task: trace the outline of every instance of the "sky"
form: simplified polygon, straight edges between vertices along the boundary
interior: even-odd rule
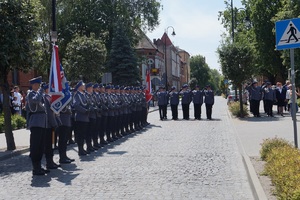
[[[167,27],[173,26],[176,34],[175,36],[171,36],[173,29],[168,27],[168,35],[175,46],[178,46],[188,52],[191,56],[200,55],[204,56],[206,58],[206,62],[211,69],[220,69],[220,65],[218,62],[218,56],[216,52],[221,40],[221,36],[225,31],[225,30],[218,19],[218,12],[226,10],[224,0],[160,0],[163,7],[160,14],[160,24],[153,32],[147,32],[147,35],[151,40],[161,38]],[[233,1],[234,7],[242,7],[240,1],[237,0]]]

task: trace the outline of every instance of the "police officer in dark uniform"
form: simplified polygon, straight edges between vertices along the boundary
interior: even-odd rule
[[[178,120],[178,110],[179,98],[179,94],[176,90],[176,87],[174,86],[172,86],[171,91],[169,93],[170,104],[172,113],[172,120]]]
[[[86,96],[89,113],[89,117],[88,130],[86,134],[86,138],[85,139],[87,147],[86,151],[89,152],[87,153],[93,152],[96,150],[98,150],[98,148],[95,144],[93,147],[92,140],[93,137],[96,133],[97,135],[96,126],[96,114],[97,110],[95,101],[93,97],[93,83],[87,83],[85,87],[86,87],[85,96]]]
[[[168,93],[166,92],[164,87],[160,85],[159,90],[156,94],[158,102],[159,110],[160,120],[168,119],[167,118],[167,111],[168,97]]]
[[[108,105],[108,101],[105,92],[105,88],[103,84],[101,83],[100,83],[98,88],[99,90],[99,96],[100,104],[102,109],[101,110],[101,121],[99,125],[100,127],[99,131],[100,131],[99,137],[100,139],[100,145],[102,145],[103,146],[108,144],[108,143],[104,138],[106,131],[107,127],[107,123],[108,111],[109,110]]]
[[[115,140],[112,137],[112,133],[114,129],[114,124],[115,108],[115,104],[111,94],[111,85],[107,85],[105,86],[107,102],[108,108],[109,109],[108,112],[107,121],[106,134],[107,142],[112,142]]]
[[[212,120],[212,108],[214,104],[214,94],[213,90],[212,90],[210,85],[207,85],[205,90],[204,91],[205,97],[204,102],[206,107],[206,111],[207,119]]]
[[[53,158],[54,155],[52,147],[52,143],[56,142],[51,139],[55,137],[55,130],[58,126],[57,120],[59,120],[55,114],[51,109],[50,107],[51,105],[51,96],[48,92],[49,88],[49,84],[45,84],[42,86],[44,90],[44,94],[45,106],[47,114],[47,125],[45,139],[45,151],[46,165],[47,169],[56,169],[60,166],[58,164],[54,163]]]
[[[87,155],[88,152],[84,150],[84,139],[86,138],[86,134],[88,130],[89,118],[89,112],[90,112],[87,99],[84,92],[85,88],[85,83],[84,85],[83,81],[79,81],[75,87],[75,90],[77,90],[76,94],[74,95],[73,102],[75,114],[74,118],[75,124],[75,129],[74,129],[76,137],[76,141],[78,146],[78,154],[79,156],[83,156]]]
[[[50,171],[46,170],[41,167],[41,162],[44,151],[45,145],[45,140],[47,124],[47,119],[46,108],[45,108],[43,95],[44,89],[40,85],[43,77],[37,77],[29,81],[32,88],[27,95],[26,100],[26,108],[28,113],[27,117],[27,123],[30,130],[30,156],[32,163],[33,169],[32,171],[33,175],[44,175]]]
[[[181,97],[181,101],[183,114],[183,119],[188,120],[189,120],[189,106],[192,100],[192,96],[191,92],[188,88],[188,85],[186,84],[185,83],[182,87],[182,89],[180,93],[179,93]]]
[[[193,96],[192,96],[194,107],[194,114],[195,120],[201,120],[201,107],[203,103],[203,96],[204,94],[202,90],[201,92],[199,85],[196,85],[195,91],[194,89],[192,92]]]
[[[58,142],[59,159],[59,163],[64,164],[68,164],[74,161],[76,161],[75,160],[68,157],[67,154],[67,139],[69,132],[70,134],[72,124],[71,123],[71,117],[72,113],[70,104],[68,104],[60,113],[59,115],[60,125],[56,130],[58,134],[59,139]]]
[[[94,148],[101,148],[101,145],[98,140],[102,137],[101,133],[100,132],[101,128],[102,114],[102,106],[99,91],[99,84],[97,83],[96,82],[93,86],[93,93],[92,95],[95,102],[96,121],[96,125],[95,130],[93,137],[92,136]]]
[[[253,81],[252,85],[245,88],[249,91],[250,107],[250,109],[255,117],[260,117],[259,111],[260,103],[260,102],[262,98],[262,90],[260,86],[258,86],[258,82],[257,81]]]
[[[271,83],[267,81],[266,86],[263,90],[263,94],[265,102],[266,112],[269,117],[273,117],[273,105],[276,100],[276,91],[272,89]]]

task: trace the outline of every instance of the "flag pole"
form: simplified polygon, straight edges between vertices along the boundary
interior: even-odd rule
[[[52,0],[52,25],[51,40],[54,46],[57,39],[56,22],[56,0]],[[54,150],[55,146],[55,131],[56,130],[52,129],[52,147]],[[56,53],[54,51],[54,48],[52,48],[52,53]],[[50,79],[50,74],[49,77]]]

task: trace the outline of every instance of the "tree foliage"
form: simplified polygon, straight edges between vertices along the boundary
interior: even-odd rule
[[[5,118],[5,132],[7,144],[7,150],[13,150],[16,148],[12,132],[11,121],[11,115],[9,105],[9,85],[7,80],[7,76],[9,72],[15,69],[25,71],[31,67],[32,59],[32,41],[34,37],[36,24],[34,20],[33,8],[29,1],[11,0],[4,0],[0,2],[0,72],[0,81],[1,89],[3,93],[3,103]]]
[[[158,19],[159,15],[160,3],[155,0],[141,0],[137,1],[127,0],[92,0],[88,1],[84,0],[67,0],[58,2],[58,24],[59,42],[63,52],[62,57],[64,57],[64,53],[67,45],[72,39],[73,35],[76,33],[82,36],[84,35],[89,37],[91,33],[94,33],[97,39],[103,40],[108,52],[110,51],[112,41],[115,22],[121,21],[129,29],[126,29],[130,42],[133,44],[137,42],[137,37],[135,30],[139,29],[148,30],[153,30],[159,23]]]
[[[107,70],[112,73],[112,80],[113,84],[126,85],[135,85],[140,84],[141,79],[140,78],[139,71],[137,63],[137,57],[126,33],[124,25],[120,23],[116,26],[112,42],[112,47],[108,59],[107,66]]]
[[[104,71],[104,66],[106,55],[106,50],[104,44],[99,40],[95,39],[94,33],[89,37],[76,35],[74,39],[68,44],[66,51],[66,57],[64,60],[64,64],[65,70],[69,80],[78,80],[82,76],[85,81],[100,82],[100,78]]]
[[[196,81],[196,85],[197,83],[200,87],[204,87],[208,84],[210,77],[209,75],[210,69],[208,65],[205,60],[205,57],[200,55],[195,55],[197,56],[192,56],[190,60],[191,76],[192,80],[194,78]]]
[[[239,85],[244,83],[242,82],[252,77],[253,72],[253,66],[251,66],[252,60],[253,59],[252,54],[251,48],[247,46],[238,44],[239,43],[223,43],[219,48],[217,51],[219,55],[220,62],[222,71],[224,76],[230,80],[236,85]]]

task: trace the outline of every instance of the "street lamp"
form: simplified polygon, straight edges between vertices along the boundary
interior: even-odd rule
[[[235,20],[236,18],[233,5],[233,0],[231,0],[231,25],[232,31],[231,29],[232,33],[232,41],[234,44],[235,33],[234,35],[235,27]],[[245,10],[246,14],[245,20],[245,24],[248,28],[250,25],[250,20],[248,15],[247,14],[246,10],[244,8],[240,8],[236,10]],[[235,86],[235,97],[234,101],[237,101],[237,86]],[[240,92],[241,94],[241,91]]]
[[[231,29],[232,33],[232,42],[234,42],[235,35],[234,30],[235,32],[235,25],[236,13],[234,12],[233,1],[234,0],[231,0],[231,25],[232,25],[231,27],[232,31]],[[251,22],[250,23],[250,19],[247,13],[247,10],[243,8],[239,8],[236,10],[244,10],[246,12],[245,23],[246,27],[249,27]]]
[[[174,36],[176,35],[174,28],[175,27],[169,26],[168,26],[165,31],[166,35],[165,34],[164,45],[165,61],[165,71],[166,77],[165,82],[166,80],[165,85],[166,91],[168,91],[168,75],[167,71],[168,73],[167,66],[167,60],[166,47],[167,43],[166,45],[168,33],[168,29],[171,28],[173,29],[173,31],[171,35]]]

